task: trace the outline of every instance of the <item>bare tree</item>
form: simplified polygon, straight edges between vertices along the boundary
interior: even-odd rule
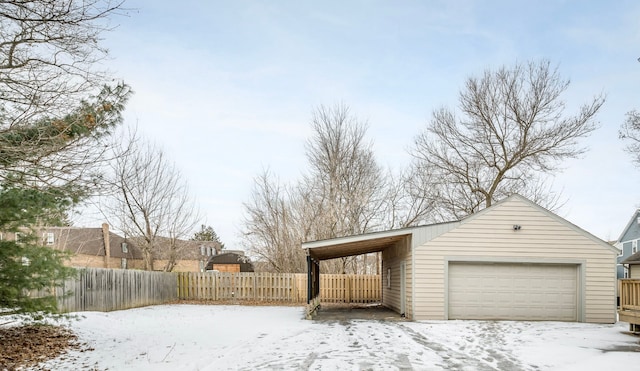
[[[105,213],[110,221],[136,243],[143,253],[144,269],[149,270],[154,269],[154,261],[159,255],[168,261],[162,269],[171,272],[177,261],[180,250],[183,246],[180,241],[189,237],[197,224],[198,214],[185,182],[173,163],[169,161],[162,150],[149,142],[138,140],[132,140],[119,147],[119,154],[112,165],[113,175],[112,183],[114,191],[105,209]],[[160,237],[169,243],[166,251],[159,251],[163,244],[159,243]]]
[[[305,255],[300,246],[303,241],[304,227],[300,226],[307,222],[296,212],[300,210],[292,204],[299,199],[291,190],[281,184],[269,171],[265,171],[254,180],[251,200],[244,204],[245,214],[243,233],[244,243],[252,254],[258,257],[259,261],[266,263],[266,269],[277,272],[294,273],[306,271]]]
[[[629,151],[636,166],[640,166],[640,112],[634,110],[627,113],[626,119],[619,131],[619,137],[627,142],[626,149]]]
[[[311,123],[313,135],[308,141],[306,151],[310,171],[293,187],[282,186],[267,172],[256,178],[251,201],[245,205],[244,235],[246,244],[253,253],[269,263],[274,270],[282,272],[298,272],[306,270],[305,256],[300,246],[303,241],[324,239],[352,235],[371,231],[381,227],[384,220],[382,215],[385,205],[385,179],[373,156],[372,143],[365,141],[366,125],[350,114],[348,107],[342,104],[331,107],[321,106],[313,112]],[[349,269],[365,266],[365,262],[358,262],[353,257],[323,264],[324,271],[345,273]]]
[[[51,116],[65,116],[80,101],[108,81],[106,73],[96,68],[98,62],[106,56],[107,50],[99,45],[100,34],[109,28],[107,20],[112,15],[122,11],[122,1],[98,0],[28,0],[24,1],[12,0],[1,0],[0,5],[0,100],[2,111],[3,121],[12,126],[39,119],[42,115]]]
[[[447,108],[436,109],[427,130],[415,138],[415,146],[411,152],[415,159],[416,169],[430,174],[424,189],[434,188],[439,200],[438,208],[444,218],[459,218],[472,213],[513,192],[517,192],[540,201],[545,201],[543,176],[555,173],[565,159],[578,157],[587,150],[579,144],[579,140],[587,136],[598,127],[594,117],[604,102],[604,97],[598,96],[582,106],[576,114],[566,115],[562,96],[570,83],[560,77],[556,68],[552,68],[547,60],[501,68],[495,71],[487,70],[481,78],[469,78],[459,97],[460,115]],[[553,196],[548,202],[557,203],[557,197]]]
[[[385,179],[380,168],[375,159],[371,143],[365,140],[367,124],[358,120],[343,103],[331,107],[321,106],[313,112],[311,123],[313,135],[307,142],[306,152],[310,171],[305,177],[304,184],[317,208],[323,212],[316,220],[315,237],[320,239],[339,237],[367,232],[380,227],[379,211],[383,208]]]
[[[307,141],[307,155],[310,171],[303,180],[313,203],[312,207],[318,210],[318,215],[312,221],[312,239],[325,239],[366,233],[383,227],[384,219],[383,213],[386,205],[386,180],[380,167],[375,160],[372,143],[366,140],[367,123],[357,119],[345,104],[337,104],[331,107],[321,106],[313,112],[311,124],[314,135]],[[359,266],[364,267],[367,259],[353,256],[323,263],[323,271],[339,273],[356,272]]]

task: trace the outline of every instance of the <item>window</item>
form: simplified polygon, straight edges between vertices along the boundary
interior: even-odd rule
[[[128,246],[126,242],[123,242],[121,245],[122,252],[124,253],[128,253]]]
[[[200,249],[201,255],[206,256],[206,246],[202,245],[201,244]]]
[[[635,254],[638,250],[638,240],[634,240],[632,243],[632,254]]]
[[[48,246],[54,245],[55,240],[54,233],[52,232],[47,232],[46,235],[45,242],[46,240],[46,245],[50,245]]]
[[[121,261],[121,268],[123,269],[127,269],[127,260],[126,258],[122,258]]]

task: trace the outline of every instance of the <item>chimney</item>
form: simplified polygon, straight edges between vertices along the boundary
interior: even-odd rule
[[[105,268],[110,268],[110,261],[111,255],[110,248],[109,227],[108,223],[103,223],[102,225],[102,229],[103,239],[105,250]]]

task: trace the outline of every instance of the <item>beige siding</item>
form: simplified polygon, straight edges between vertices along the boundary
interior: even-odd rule
[[[636,265],[630,265],[629,276],[629,278],[640,279],[640,265],[634,264]]]
[[[382,301],[384,305],[398,312],[401,312],[401,266],[404,261],[405,264],[405,284],[406,289],[405,306],[405,316],[411,319],[411,272],[410,245],[410,239],[408,238],[397,243],[391,248],[385,249],[382,253]]]
[[[457,227],[415,248],[415,272],[414,293],[415,319],[447,319],[447,270],[449,261],[485,261],[577,264],[579,268],[579,320],[598,323],[615,323],[615,265],[616,253],[577,228],[518,197],[513,197],[464,221]],[[513,225],[520,225],[521,229],[514,232]]]

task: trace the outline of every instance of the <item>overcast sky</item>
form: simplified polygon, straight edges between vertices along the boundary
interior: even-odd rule
[[[254,177],[267,167],[284,181],[294,181],[305,169],[304,144],[310,134],[309,121],[314,107],[342,102],[350,106],[353,113],[370,124],[368,134],[381,165],[398,169],[410,161],[406,151],[415,136],[425,128],[433,110],[442,106],[455,107],[466,77],[479,75],[486,69],[544,58],[559,66],[560,75],[572,81],[565,97],[569,112],[603,92],[608,98],[598,117],[601,127],[584,143],[591,149],[582,159],[569,161],[552,182],[568,201],[558,214],[604,240],[617,239],[640,201],[640,170],[634,167],[616,133],[628,110],[640,107],[640,2],[632,1],[260,1],[127,1],[130,15],[113,19],[120,26],[105,35],[104,43],[110,50],[109,70],[132,86],[135,93],[126,110],[126,122],[165,148],[191,186],[207,224],[213,227],[229,249],[241,248],[239,236],[243,214],[243,202],[249,201]]]

